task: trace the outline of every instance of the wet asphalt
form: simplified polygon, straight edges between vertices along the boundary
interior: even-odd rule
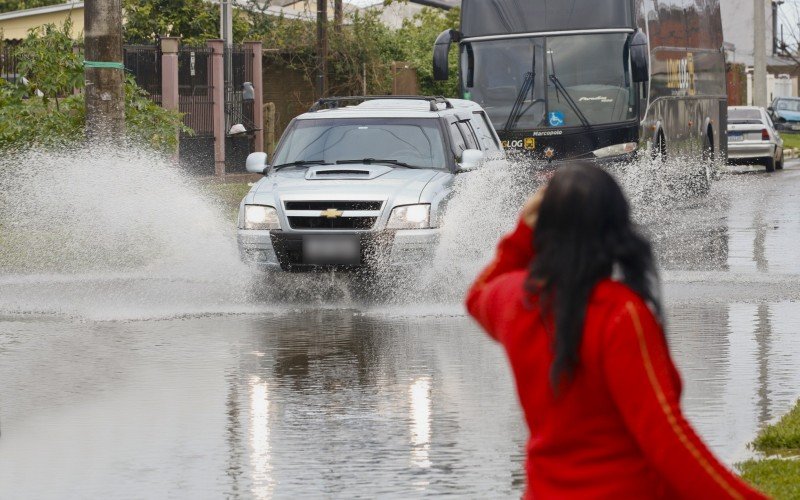
[[[526,432],[503,353],[481,333],[457,302],[438,304],[407,303],[359,305],[358,301],[248,299],[233,301],[215,292],[218,283],[203,279],[187,283],[91,274],[78,276],[51,274],[0,276],[0,498],[169,498],[412,497],[450,495],[462,497],[518,497],[524,486],[523,463]],[[771,174],[745,168],[723,175],[706,197],[662,201],[637,216],[654,242],[662,270],[670,346],[684,380],[683,408],[703,438],[729,465],[748,456],[747,444],[760,427],[789,409],[800,392],[800,162],[790,162],[785,170]],[[162,292],[153,296],[145,292],[157,286]]]

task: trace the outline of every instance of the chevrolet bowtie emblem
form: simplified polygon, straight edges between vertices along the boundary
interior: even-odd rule
[[[338,210],[334,208],[330,208],[326,210],[321,212],[320,215],[322,217],[333,219],[343,216],[343,212]]]

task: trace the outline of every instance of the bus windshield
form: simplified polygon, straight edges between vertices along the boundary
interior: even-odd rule
[[[462,79],[465,97],[478,103],[486,110],[496,128],[503,131],[558,127],[589,126],[631,120],[637,116],[635,86],[631,82],[627,49],[628,33],[608,33],[547,37],[515,38],[509,39],[467,42],[462,47]]]

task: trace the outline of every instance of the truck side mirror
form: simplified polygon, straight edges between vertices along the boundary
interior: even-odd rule
[[[246,171],[250,173],[254,173],[266,175],[269,168],[268,161],[268,157],[267,153],[261,152],[255,152],[249,154],[246,160]]]
[[[630,45],[630,57],[632,74],[632,78],[635,83],[645,82],[649,81],[649,69],[648,65],[649,57],[648,40],[646,35],[639,29],[633,36]]]
[[[458,164],[457,173],[465,172],[477,169],[478,168],[483,165],[484,159],[484,154],[481,150],[473,149],[467,149],[462,152],[461,158]]]
[[[439,34],[434,44],[433,59],[433,72],[434,80],[438,81],[447,80],[449,77],[449,52],[452,43],[460,41],[461,35],[457,30],[446,30]]]

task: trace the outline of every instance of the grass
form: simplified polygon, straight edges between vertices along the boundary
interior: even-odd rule
[[[758,450],[764,452],[797,451],[800,455],[800,399],[790,412],[786,414],[776,423],[768,426],[761,431],[753,443],[753,447]]]
[[[767,454],[785,456],[790,458],[771,457],[758,460],[750,460],[736,465],[742,474],[743,479],[776,499],[795,499],[800,498],[800,444],[800,399],[794,408],[782,417],[779,421],[764,428],[752,443],[753,449]]]
[[[800,133],[792,133],[785,131],[781,132],[781,137],[784,142],[784,148],[800,148]]]
[[[204,190],[221,203],[227,206],[238,210],[239,203],[251,188],[246,182],[233,182],[229,183],[223,182],[210,182],[204,185]]]
[[[778,500],[785,499],[795,499],[800,498],[800,461],[773,458],[760,460],[749,460],[738,465],[743,479],[761,491]]]

